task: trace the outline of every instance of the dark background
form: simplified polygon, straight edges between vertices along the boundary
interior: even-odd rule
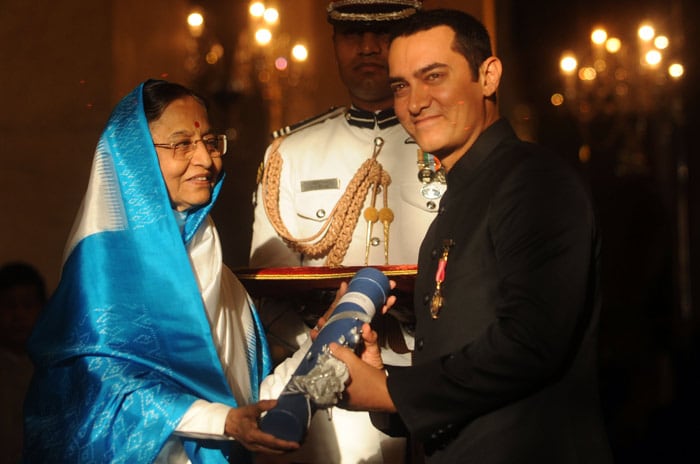
[[[534,138],[571,160],[588,180],[597,206],[603,237],[603,281],[604,303],[601,325],[601,391],[610,440],[618,463],[700,463],[699,374],[697,306],[693,314],[691,289],[698,289],[697,241],[700,216],[698,208],[698,154],[697,30],[700,12],[696,1],[558,1],[533,0],[501,2],[499,18],[499,51],[506,54],[505,84],[516,105],[525,105]],[[585,124],[570,109],[550,105],[550,95],[563,87],[557,64],[563,50],[582,48],[595,25],[602,25],[612,32],[633,31],[644,18],[653,21],[668,35],[686,69],[683,81],[664,87],[656,106],[650,109],[622,113],[614,110],[598,115]],[[577,155],[582,144],[590,145],[590,159],[582,164]],[[684,164],[690,174],[687,179],[682,176]],[[688,221],[684,222],[683,211],[687,209]],[[511,105],[511,116],[518,116]],[[690,267],[683,265],[690,258]]]

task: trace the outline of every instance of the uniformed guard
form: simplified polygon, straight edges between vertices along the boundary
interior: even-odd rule
[[[395,265],[416,264],[421,241],[438,208],[440,198],[446,187],[443,173],[433,157],[422,152],[401,126],[393,110],[393,95],[389,85],[387,56],[390,28],[422,7],[421,1],[413,0],[343,0],[327,5],[327,20],[333,27],[333,43],[340,76],[351,98],[348,105],[332,109],[318,116],[276,131],[266,153],[257,191],[250,262],[251,267]],[[405,440],[388,437],[373,427],[365,413],[358,414],[333,408],[332,421],[317,413],[304,446],[289,457],[289,462],[353,463],[358,462],[404,462]],[[304,352],[309,327],[304,321],[302,308],[265,299],[259,307],[272,347]],[[405,326],[392,338],[387,328],[384,336],[398,341],[383,349],[383,358],[386,364],[405,365],[409,363],[413,340]],[[284,385],[263,385],[263,391],[275,398]],[[291,359],[279,366],[291,374],[297,366]],[[304,308],[311,306],[311,302],[304,301]],[[386,322],[387,327],[399,327]]]
[[[345,0],[330,3],[327,8],[328,20],[334,27],[333,39],[340,75],[350,94],[352,105],[333,109],[314,118],[274,131],[274,143],[268,148],[256,198],[255,217],[250,264],[255,267],[372,264],[398,264],[415,263],[420,242],[446,187],[444,173],[432,155],[422,152],[400,126],[392,108],[393,98],[388,83],[386,52],[389,27],[421,8],[421,2],[413,0]]]

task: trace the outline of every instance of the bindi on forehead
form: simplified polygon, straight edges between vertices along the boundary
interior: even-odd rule
[[[199,121],[195,121],[194,124],[195,128],[199,128],[200,127],[200,123]]]

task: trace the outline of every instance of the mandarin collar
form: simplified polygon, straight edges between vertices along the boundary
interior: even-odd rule
[[[383,129],[393,126],[399,123],[398,119],[392,107],[381,111],[375,112],[364,110],[352,106],[346,113],[345,117],[349,124],[358,127],[372,129],[376,126]]]
[[[448,185],[456,181],[461,182],[457,179],[464,179],[472,174],[485,159],[490,154],[495,150],[497,146],[507,139],[512,139],[517,140],[517,136],[507,119],[500,118],[481,133],[475,142],[455,164],[447,174]]]

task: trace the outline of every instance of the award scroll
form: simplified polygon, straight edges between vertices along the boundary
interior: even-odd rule
[[[370,322],[376,311],[384,305],[388,297],[390,288],[388,278],[380,271],[374,268],[368,267],[359,269],[350,282],[347,291],[342,297],[299,365],[278,399],[278,405],[261,418],[260,428],[264,431],[284,440],[301,442],[306,432],[314,412],[319,408],[330,407],[334,405],[348,375],[344,364],[330,355],[327,347],[332,341],[354,349],[361,338],[361,328],[364,322]]]

